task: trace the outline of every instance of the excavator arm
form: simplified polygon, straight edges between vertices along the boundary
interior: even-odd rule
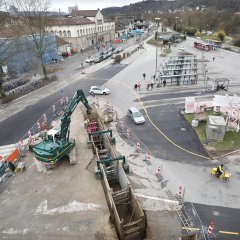
[[[92,107],[90,107],[86,98],[83,91],[81,90],[77,90],[74,95],[71,99],[61,119],[61,127],[59,139],[60,140],[60,144],[65,144],[69,139],[69,128],[71,120],[71,116],[80,101],[81,101],[86,108],[89,115],[91,108]]]

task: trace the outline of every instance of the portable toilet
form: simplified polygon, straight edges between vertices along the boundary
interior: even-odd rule
[[[224,117],[220,116],[215,116],[209,115],[207,123],[206,131],[207,137],[207,139],[214,140],[216,140],[223,141],[224,139],[226,129],[226,125],[227,125],[225,120]]]

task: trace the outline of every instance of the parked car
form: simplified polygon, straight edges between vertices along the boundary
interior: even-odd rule
[[[105,60],[109,57],[108,56],[107,54],[103,54],[102,56],[104,61]]]
[[[179,38],[174,41],[177,43],[183,42],[182,41],[182,39]]]
[[[115,49],[115,47],[114,46],[110,46],[108,50],[108,51],[112,51],[112,53]]]
[[[110,94],[110,90],[107,88],[100,86],[91,86],[90,90],[89,91],[90,94],[93,95],[97,94],[104,95]]]
[[[141,112],[135,107],[132,107],[128,109],[127,115],[132,119],[135,124],[141,124],[145,122],[145,119]]]
[[[112,53],[111,59],[116,59],[114,58],[118,55],[114,53],[113,55]]]
[[[87,63],[92,63],[94,61],[94,57],[90,57],[90,56],[84,61]]]
[[[113,54],[112,50],[111,52],[110,50],[107,54],[108,58],[112,56]]]
[[[185,47],[181,46],[179,49],[179,50],[184,51],[185,51]]]
[[[103,61],[104,60],[102,55],[97,55],[96,57],[95,55],[94,62],[94,63],[98,63]]]
[[[118,49],[118,53],[119,52],[123,51],[123,48],[121,47],[116,48]]]

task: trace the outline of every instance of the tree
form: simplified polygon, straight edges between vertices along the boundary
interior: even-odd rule
[[[221,30],[217,33],[217,37],[221,40],[219,41],[224,42],[224,40],[226,36],[225,32],[222,30]]]
[[[29,43],[31,42],[34,44],[28,44],[28,47],[31,53],[35,55],[40,60],[43,73],[46,80],[48,79],[47,74],[46,64],[44,60],[44,57],[47,50],[52,43],[48,38],[48,33],[50,20],[48,16],[49,0],[11,0],[13,5],[18,9],[17,16],[19,20],[19,24],[23,33],[26,33],[23,37],[27,39]]]

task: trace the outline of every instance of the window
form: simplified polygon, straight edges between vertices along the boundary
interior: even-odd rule
[[[59,31],[59,36],[62,37],[62,31]]]
[[[66,37],[67,37],[67,34],[65,30],[63,32],[63,36]]]
[[[85,30],[83,28],[83,35],[85,35]]]
[[[67,33],[68,37],[71,37],[71,31],[69,29]]]
[[[79,38],[79,30],[77,30],[77,35]]]
[[[82,28],[80,31],[80,35],[82,35]]]

